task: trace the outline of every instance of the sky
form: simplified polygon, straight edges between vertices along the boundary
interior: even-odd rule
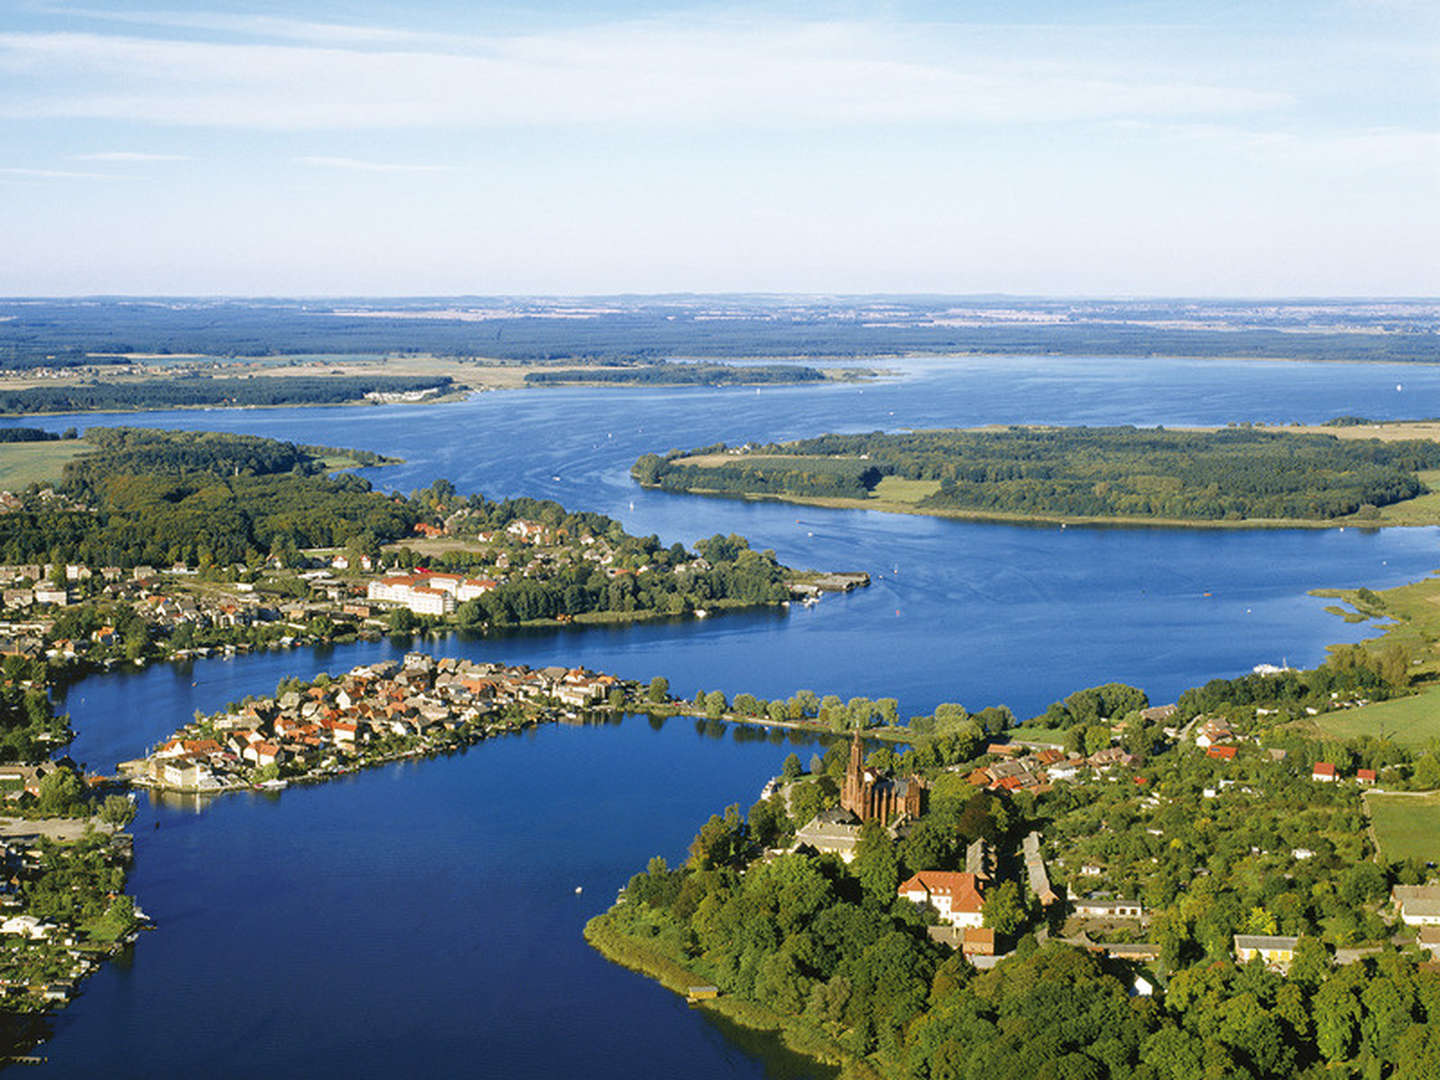
[[[509,295],[695,291],[1003,293],[1102,296],[1439,296],[1440,283],[1440,4],[1429,0],[1193,0],[714,4],[452,0],[0,0],[0,295]]]

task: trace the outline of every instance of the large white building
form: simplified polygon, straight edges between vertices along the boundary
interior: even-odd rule
[[[983,923],[983,897],[975,874],[928,870],[918,872],[898,887],[898,894],[916,903],[934,908],[941,919],[957,927],[981,927]]]
[[[432,580],[436,575],[424,576],[390,576],[370,581],[367,587],[367,599],[374,601],[404,606],[416,614],[442,616],[455,611],[456,597],[454,592],[438,587]]]

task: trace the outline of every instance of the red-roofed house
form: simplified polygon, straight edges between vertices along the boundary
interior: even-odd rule
[[[1312,772],[1312,780],[1319,782],[1333,782],[1337,779],[1335,764],[1327,762],[1317,762],[1314,766]]]
[[[942,920],[959,927],[981,927],[983,897],[975,874],[928,870],[918,872],[898,887],[898,895],[918,904],[924,904],[934,908]]]
[[[1227,745],[1210,746],[1207,750],[1207,756],[1217,759],[1228,760],[1232,760],[1236,754],[1236,747]]]
[[[1377,778],[1375,770],[1369,769],[1358,769],[1356,773],[1356,779],[1361,784],[1374,784]]]
[[[257,766],[264,766],[277,763],[283,758],[283,751],[277,744],[261,741],[253,744],[246,749],[245,756],[254,761]]]

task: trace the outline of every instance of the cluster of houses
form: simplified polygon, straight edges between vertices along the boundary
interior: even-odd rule
[[[78,983],[98,969],[100,958],[119,950],[120,942],[88,942],[75,927],[23,911],[22,884],[41,875],[45,854],[30,836],[13,836],[0,841],[0,1003],[24,998],[51,1006],[66,1004],[75,993]],[[129,836],[116,836],[107,857],[117,862],[130,859]],[[137,907],[136,916],[143,920],[145,916]]]
[[[97,576],[112,584],[120,583],[126,577],[120,568],[109,566],[94,570],[84,564],[67,564],[63,566],[63,585],[56,564],[0,564],[0,600],[8,612],[26,611],[34,607],[66,607],[72,600],[71,585],[86,582]]]
[[[1235,758],[1239,744],[1246,742],[1259,742],[1255,738],[1238,735],[1223,721],[1216,719],[1206,719],[1197,729],[1193,740],[1197,746],[1206,750],[1208,756],[1215,759],[1229,761]],[[1311,780],[1321,783],[1332,783],[1344,779],[1333,762],[1319,761],[1312,766]],[[1377,771],[1367,768],[1360,768],[1355,771],[1353,779],[1361,785],[1374,785],[1377,780]],[[1285,760],[1285,750],[1272,748],[1266,751],[1273,761]]]
[[[1312,768],[1311,779],[1316,782],[1331,783],[1346,779],[1340,776],[1334,763],[1321,761],[1315,763]],[[1377,774],[1373,769],[1361,768],[1356,770],[1354,777],[1356,782],[1363,786],[1373,785],[1377,779]]]
[[[491,726],[511,724],[500,716],[512,705],[534,705],[529,719],[552,718],[544,709],[578,709],[601,702],[619,680],[580,669],[511,667],[412,653],[401,664],[391,661],[355,668],[345,675],[191,723],[144,758],[120,764],[121,773],[140,785],[185,792],[215,792],[253,785],[268,765],[294,776],[313,778],[344,772],[361,765],[435,749],[461,738],[481,738]]]
[[[8,490],[0,491],[0,514],[8,513],[26,509],[42,509],[84,512],[88,512],[90,507],[47,485],[29,494],[16,493]]]
[[[1054,781],[1073,779],[1083,768],[1103,772],[1117,766],[1128,766],[1134,758],[1118,746],[1110,746],[1088,756],[1074,752],[1066,752],[1054,747],[1042,747],[1035,749],[1019,743],[991,743],[985,752],[1001,759],[990,764],[976,768],[967,775],[967,782],[978,789],[1009,792],[1025,790],[1038,794],[1051,790]]]

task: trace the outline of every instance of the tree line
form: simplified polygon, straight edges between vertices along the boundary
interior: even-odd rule
[[[743,365],[704,362],[682,363],[667,361],[653,361],[633,364],[613,371],[592,368],[567,368],[528,372],[525,377],[526,384],[534,386],[584,384],[678,386],[725,386],[767,384],[793,384],[824,381],[826,377],[819,369],[793,364]]]
[[[640,457],[631,472],[640,482],[673,490],[867,497],[886,475],[935,482],[939,488],[916,504],[920,507],[1010,514],[1203,520],[1286,519],[1319,520],[1376,514],[1377,509],[1427,492],[1416,472],[1440,467],[1440,444],[1427,441],[1342,440],[1328,435],[1287,433],[1239,427],[1212,432],[1181,432],[1162,429],[1069,427],[972,431],[952,430],[824,436],[788,443],[757,446],[713,466],[694,465],[681,452]]]
[[[453,383],[449,376],[251,376],[239,379],[198,376],[136,380],[132,382],[67,384],[0,391],[0,414],[57,413],[209,406],[298,406],[358,401],[371,392],[401,392],[432,389],[443,391]]]

